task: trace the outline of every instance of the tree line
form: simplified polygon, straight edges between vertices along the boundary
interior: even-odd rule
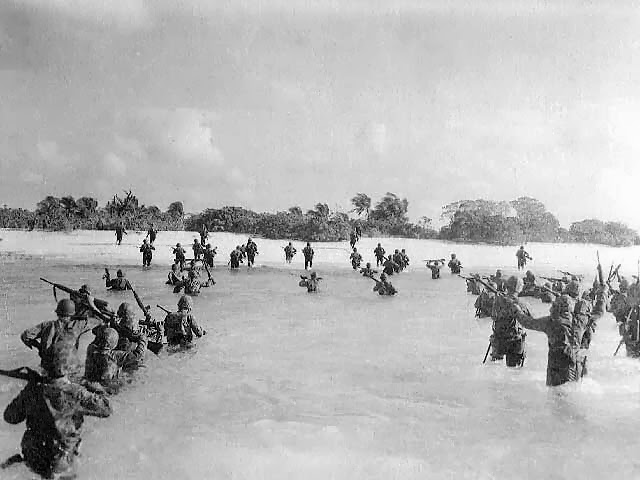
[[[274,213],[260,213],[239,207],[208,208],[197,214],[186,215],[181,201],[172,202],[164,213],[156,206],[141,205],[136,196],[130,191],[123,197],[116,195],[101,208],[91,196],[74,199],[71,195],[60,198],[48,196],[38,203],[34,211],[4,206],[0,211],[0,228],[59,230],[88,229],[109,230],[120,224],[130,229],[145,230],[152,224],[159,230],[178,230],[199,231],[204,224],[211,231],[221,231],[303,241],[340,241],[348,239],[351,232],[358,228],[367,237],[395,236],[410,238],[428,238],[475,243],[481,242],[510,245],[531,241],[597,243],[615,246],[640,245],[640,237],[636,231],[621,223],[587,219],[572,223],[568,229],[561,227],[558,220],[539,200],[529,197],[521,197],[513,201],[463,200],[442,206],[441,219],[446,223],[438,230],[432,227],[432,219],[422,216],[416,224],[408,220],[408,200],[388,191],[374,206],[370,196],[358,192],[351,200],[353,209],[348,212],[333,211],[326,203],[317,203],[314,208],[305,212],[298,206]]]

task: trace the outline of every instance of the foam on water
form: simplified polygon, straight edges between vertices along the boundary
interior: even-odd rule
[[[113,398],[114,414],[110,419],[86,421],[80,478],[112,479],[117,478],[351,479],[500,478],[638,477],[640,470],[635,460],[640,364],[621,355],[611,357],[619,339],[613,318],[608,314],[601,320],[589,357],[590,376],[580,384],[551,389],[544,386],[547,348],[545,335],[529,332],[526,368],[512,370],[498,364],[481,365],[490,330],[490,321],[474,319],[473,296],[466,294],[464,281],[448,274],[433,282],[420,260],[457,253],[469,270],[492,271],[498,266],[513,273],[515,248],[447,244],[435,241],[364,239],[358,246],[368,261],[378,240],[388,250],[405,247],[413,260],[411,270],[391,279],[400,292],[396,298],[381,298],[371,291],[374,283],[351,272],[344,244],[316,244],[315,267],[324,279],[319,295],[310,295],[297,286],[302,260],[299,252],[293,266],[285,266],[281,248],[287,242],[259,240],[258,269],[229,272],[225,267],[228,255],[220,255],[213,275],[218,283],[195,299],[195,314],[209,333],[190,354],[148,358],[148,366],[137,374],[137,381]],[[37,279],[41,276],[74,287],[89,282],[99,296],[116,305],[132,296],[101,289],[103,266],[123,267],[145,303],[174,306],[177,298],[164,283],[171,259],[170,244],[191,244],[194,234],[160,232],[153,268],[143,271],[137,248],[144,235],[130,232],[121,247],[113,245],[111,232],[37,233],[2,231],[0,246],[0,319],[2,342],[0,365],[5,368],[39,364],[36,353],[22,347],[18,337],[23,328],[53,317],[54,304],[50,287]],[[624,274],[634,273],[639,249],[612,249],[592,246],[530,244],[527,248],[535,260],[530,266],[537,273],[557,275],[555,267],[593,276],[596,247],[604,264],[622,262]],[[0,428],[0,455],[4,459],[18,450],[24,425]],[[5,406],[19,391],[23,382],[0,378],[0,405]],[[246,236],[215,234],[212,242],[222,254],[246,240]],[[32,478],[23,465],[2,472],[4,478]],[[546,313],[547,307],[534,300],[530,304],[536,314]]]

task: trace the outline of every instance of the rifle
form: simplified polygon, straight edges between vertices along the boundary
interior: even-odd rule
[[[20,367],[15,369],[9,370],[0,369],[0,375],[3,375],[12,378],[20,379],[28,381],[42,381],[43,379],[42,375],[37,372],[29,367]]]
[[[603,286],[604,284],[604,278],[602,268],[600,261],[599,253],[597,250],[597,259],[598,263],[597,268],[598,278],[600,286]]]
[[[557,297],[561,296],[562,294],[559,292],[553,290],[543,285],[536,285],[536,287],[540,288],[540,289],[553,295]]]
[[[472,282],[476,280],[475,278],[471,277],[466,277],[462,275],[458,274],[456,275],[464,279],[469,282]]]
[[[488,290],[497,295],[504,295],[504,293],[493,287],[487,283],[480,279],[476,279],[478,278],[474,279],[479,282],[482,285]]]
[[[570,278],[574,278],[581,279],[583,278],[583,275],[578,275],[567,271],[557,270],[561,273],[566,276]]]
[[[554,283],[558,282],[565,283],[566,283],[565,280],[559,278],[542,276],[543,275],[539,275],[539,277]]]
[[[54,298],[57,302],[57,294],[56,289],[59,289],[69,294],[72,299],[74,298],[84,299],[85,295],[79,292],[79,290],[75,290],[60,284],[52,282],[40,276],[40,280],[53,286],[53,292]],[[106,321],[113,317],[113,312],[108,310],[108,302],[97,298],[93,298],[93,303],[98,310],[99,311],[95,312],[102,320]],[[107,316],[107,319],[103,318]]]
[[[157,305],[158,309],[159,308],[166,313],[169,314],[174,313],[172,312],[166,308],[158,304]]]
[[[203,264],[207,273],[210,284],[215,285],[216,282],[215,281],[211,276],[209,268],[206,262],[203,263]]]
[[[620,341],[613,355],[614,356],[616,356],[619,350],[624,342],[624,336]]]
[[[490,339],[488,346],[482,363],[485,364],[492,344],[491,340]]]
[[[615,277],[619,277],[618,272],[621,266],[621,264],[620,264],[611,272],[607,281],[607,283],[610,283],[613,279]]]

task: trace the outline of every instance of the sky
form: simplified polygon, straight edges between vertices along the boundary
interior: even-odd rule
[[[414,221],[424,215],[437,219],[444,204],[463,199],[511,200],[524,195],[539,198],[564,226],[585,218],[622,221],[640,230],[637,190],[640,179],[640,36],[640,2],[624,0],[491,0],[223,0],[6,0],[0,3],[0,204],[30,208],[47,195],[94,196],[102,205],[115,194],[132,189],[142,203],[165,209],[173,201],[182,200],[188,213],[232,204],[260,211],[281,211],[297,204],[307,210],[320,201],[347,212],[352,196],[363,191],[376,201],[388,191],[409,200],[409,215]]]

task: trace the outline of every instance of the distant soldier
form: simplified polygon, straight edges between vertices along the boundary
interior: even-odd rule
[[[382,273],[379,281],[372,277],[370,277],[376,280],[376,284],[373,288],[373,292],[378,292],[379,295],[391,296],[396,295],[397,291],[390,282],[387,281],[386,274]]]
[[[68,359],[70,352],[68,344],[60,343],[53,348],[51,363],[48,367],[46,376],[40,379],[35,377],[29,380],[26,386],[4,411],[4,420],[10,424],[18,424],[26,420],[27,427],[21,442],[22,455],[13,461],[24,460],[27,466],[44,478],[75,478],[75,461],[81,439],[82,427],[85,415],[108,417],[112,412],[108,399],[101,395],[90,392],[79,385],[72,383],[67,376],[71,371]]]
[[[305,270],[309,269],[307,268],[312,268],[313,263],[314,251],[309,242],[307,242],[306,247],[303,248],[303,254],[305,258]]]
[[[297,250],[293,247],[291,242],[290,241],[288,245],[284,247],[285,257],[286,262],[290,264],[291,263],[294,256],[297,252]]]
[[[176,285],[180,283],[184,280],[183,277],[179,276],[180,272],[179,268],[179,264],[175,263],[171,266],[171,270],[168,274],[168,279],[165,283],[169,285]]]
[[[431,271],[432,279],[439,279],[440,277],[440,270],[443,268],[444,264],[444,259],[440,260],[428,260],[426,267],[430,269]]]
[[[452,274],[460,274],[462,267],[462,265],[459,259],[457,259],[456,255],[457,254],[453,253],[451,255],[451,259],[448,263],[448,267],[449,267]]]
[[[301,280],[298,285],[301,287],[306,287],[308,293],[313,293],[317,292],[318,287],[319,283],[322,278],[317,276],[316,272],[311,272],[310,279],[302,275],[300,276]]]
[[[179,264],[181,271],[184,266],[184,264],[186,260],[186,250],[182,247],[180,243],[177,243],[175,248],[173,248],[173,254],[175,255],[175,259],[174,263],[175,263]]]
[[[355,232],[357,240],[359,241],[362,236],[362,231],[360,225],[356,225],[355,228]]]
[[[394,273],[399,267],[393,260],[391,255],[390,254],[385,262],[384,261],[383,268],[383,272],[387,275],[393,275]]]
[[[209,232],[207,226],[203,223],[199,232],[201,240],[200,243],[203,245],[205,245],[209,236]]]
[[[407,254],[405,249],[403,248],[400,253],[402,260],[402,269],[404,269],[408,267],[410,263],[410,260]]]
[[[186,295],[196,296],[199,295],[202,286],[197,278],[197,274],[195,270],[189,270],[188,274],[188,278],[180,284],[176,285],[174,288],[174,293],[180,293],[183,288]]]
[[[239,245],[230,253],[230,259],[229,263],[231,269],[238,269],[242,260],[243,255]]]
[[[520,246],[519,251],[518,249],[516,253],[518,270],[523,269],[525,268],[527,261],[528,260],[532,260],[532,257],[525,251],[523,246]]]
[[[385,250],[381,245],[379,242],[374,250],[374,254],[376,258],[376,267],[378,267],[384,264],[385,262]]]
[[[350,256],[350,259],[353,270],[355,270],[359,268],[362,261],[362,256],[357,250],[354,246],[353,251]]]
[[[366,263],[366,266],[360,270],[360,272],[364,278],[365,277],[373,278],[374,274],[377,273],[377,270],[373,270],[371,267],[371,263]]]
[[[156,239],[158,231],[155,227],[153,223],[152,223],[148,230],[147,235],[149,237],[149,241],[151,245],[153,245]]]
[[[538,296],[538,288],[536,284],[536,278],[531,270],[527,270],[527,271],[523,280],[523,288],[519,295],[521,297],[527,296],[534,297]]]
[[[195,261],[196,260],[200,260],[202,256],[203,252],[203,247],[198,240],[199,239],[194,239],[192,246]]]
[[[395,251],[392,258],[395,265],[394,266],[394,272],[397,273],[401,272],[404,268],[404,263],[402,255],[398,249],[395,249]]]
[[[120,269],[117,270],[117,279],[111,279],[109,269],[105,267],[105,273],[103,277],[105,280],[105,284],[106,288],[114,291],[118,291],[133,290],[133,289],[129,281],[125,277],[124,272]]]
[[[508,367],[523,366],[525,357],[525,341],[526,333],[518,321],[518,313],[524,313],[528,315],[527,307],[519,303],[518,295],[522,288],[522,280],[514,276],[510,276],[505,283],[506,293],[495,297],[495,303],[493,311],[493,332],[490,338],[491,348],[491,360],[496,361],[506,357],[506,363]]]
[[[245,251],[247,256],[247,264],[248,268],[254,267],[255,256],[258,255],[258,251],[257,244],[249,237],[247,243],[245,247]]]
[[[151,244],[149,244],[147,240],[143,239],[143,244],[140,248],[140,252],[143,254],[142,259],[143,263],[143,267],[150,267],[151,262],[153,254],[152,252],[156,248]]]
[[[358,240],[355,231],[352,231],[350,234],[350,247],[353,249]]]
[[[165,334],[167,338],[168,345],[173,346],[180,346],[187,347],[192,345],[194,336],[199,338],[206,334],[206,331],[199,326],[195,318],[191,312],[192,308],[192,301],[189,296],[183,295],[178,302],[178,311],[167,315],[164,321],[165,329]]]
[[[211,244],[206,244],[206,247],[203,254],[203,258],[204,262],[208,267],[213,268],[214,264],[214,258],[217,253],[217,247],[212,249]]]
[[[117,245],[121,245],[122,239],[123,239],[123,235],[128,235],[124,228],[123,224],[121,223],[116,227],[115,232],[117,243]]]

